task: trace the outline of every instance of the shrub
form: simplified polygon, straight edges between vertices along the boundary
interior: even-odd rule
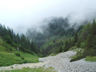
[[[15,55],[19,57],[20,57],[20,53],[18,52],[16,52]]]
[[[74,57],[73,55],[72,58],[70,61],[71,62],[78,60],[79,60],[85,57],[83,54],[84,52],[84,50],[79,48],[79,49],[74,50],[78,52],[77,53]]]

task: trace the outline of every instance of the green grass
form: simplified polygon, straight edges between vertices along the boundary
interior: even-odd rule
[[[96,56],[87,56],[85,60],[87,61],[96,62]]]
[[[42,68],[31,68],[33,69],[29,68],[24,68],[20,70],[16,70],[6,71],[0,71],[1,72],[56,72],[52,69],[54,68],[47,68],[47,69],[40,67]]]
[[[9,44],[5,42],[7,41],[4,41],[1,37],[0,39],[0,52],[4,51],[9,52],[17,50]]]
[[[23,60],[19,57],[15,56],[13,53],[1,52],[0,53],[0,66],[6,66],[19,63],[23,63]]]
[[[59,53],[55,54],[57,53],[52,53],[48,56],[55,56]]]
[[[38,56],[36,56],[36,54],[31,55],[33,54],[31,54],[18,51],[16,51],[16,49],[9,44],[5,42],[7,41],[4,41],[1,37],[0,39],[0,66],[7,66],[15,64],[28,63],[34,63],[38,62]]]
[[[33,55],[28,53],[18,52],[20,53],[20,57],[24,58],[24,60],[28,63],[33,63],[40,62],[38,60],[38,56],[37,55]]]
[[[17,56],[16,53],[12,52],[14,53],[2,52],[0,52],[0,66],[7,66],[15,64],[28,63],[34,63],[38,62],[38,57],[27,53],[19,52],[17,52],[21,55],[19,56]]]
[[[6,51],[6,48],[4,46],[0,45],[0,52],[5,51]]]
[[[83,58],[84,58],[82,54],[78,55],[78,54],[74,56],[72,56],[71,62],[79,60]]]

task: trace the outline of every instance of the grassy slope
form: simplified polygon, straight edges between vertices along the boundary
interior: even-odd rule
[[[95,62],[96,62],[96,56],[87,56],[86,58],[82,56],[84,55],[81,53],[79,53],[77,54],[76,55],[72,57],[71,62],[74,61],[79,60],[83,58],[85,58],[86,61]]]
[[[30,53],[18,52],[16,51],[15,48],[8,44],[3,40],[0,38],[0,66],[6,66],[14,64],[27,63],[39,62],[38,61],[38,56],[29,54]]]
[[[87,61],[96,62],[96,56],[87,56],[85,60]]]
[[[83,55],[84,49],[75,47],[71,47],[73,48],[69,49],[77,52],[76,55],[72,56],[71,58],[71,62],[74,61],[80,60],[80,59],[84,58]]]
[[[1,52],[0,53],[0,66],[6,66],[14,64],[28,63],[33,63],[38,62],[38,57],[27,53],[19,52],[20,54],[20,56],[16,56],[16,54],[15,53]]]
[[[84,49],[78,48],[74,47],[76,48],[70,49],[77,52],[77,54],[76,55],[71,57],[71,61],[74,61],[79,60],[83,58],[85,58],[86,61],[95,62],[96,62],[96,56],[90,56],[84,57],[83,55]]]
[[[48,69],[40,68],[34,68],[32,69],[28,68],[24,68],[20,70],[16,70],[6,71],[0,71],[1,72],[56,72],[51,68],[46,68]]]

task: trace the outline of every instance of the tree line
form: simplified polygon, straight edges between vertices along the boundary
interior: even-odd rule
[[[35,52],[36,53],[37,52],[35,43],[34,42],[29,40],[24,34],[20,34],[22,35],[14,33],[15,32],[11,29],[0,24],[0,38],[1,38],[6,42],[12,46],[14,48],[16,49],[14,50],[20,51],[32,53]],[[12,51],[11,49],[10,51]]]
[[[31,29],[30,32],[26,33],[29,35],[27,35],[29,38],[34,40],[37,44],[38,48],[39,48],[41,53],[45,56],[53,53],[55,54],[61,52],[67,51],[73,48],[78,48],[78,49],[80,48],[84,50],[84,51],[81,56],[80,56],[76,59],[82,58],[88,56],[96,56],[96,39],[95,41],[96,35],[96,23],[95,19],[93,22],[84,22],[84,24],[79,25],[79,26],[75,24],[74,23],[71,27],[69,21],[69,20],[68,18],[54,18],[52,19],[47,22],[47,26],[45,28],[44,26],[43,32],[33,31],[31,33]]]

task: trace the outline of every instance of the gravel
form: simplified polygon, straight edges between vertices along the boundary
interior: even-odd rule
[[[71,56],[73,56],[77,53],[72,51],[66,51],[68,52],[61,53],[55,56],[51,56],[43,58],[41,58],[38,60],[42,62],[46,62],[45,68],[46,67],[51,67],[56,68],[54,69],[58,72],[96,72],[96,62],[89,62],[84,60],[86,59],[77,60],[79,61],[70,62],[71,58]]]

